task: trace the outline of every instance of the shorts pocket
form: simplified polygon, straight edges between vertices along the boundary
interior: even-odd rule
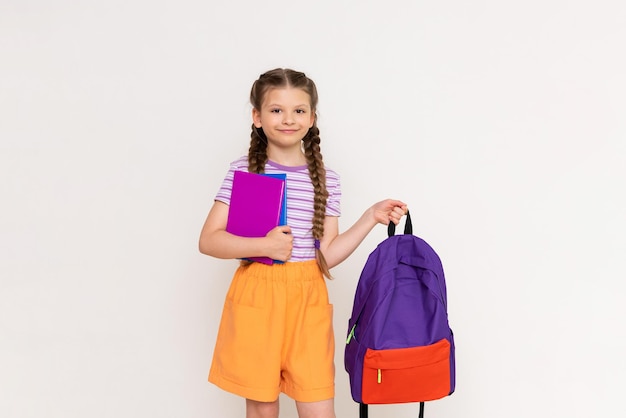
[[[267,350],[261,349],[267,345],[268,337],[268,314],[266,310],[238,304],[226,300],[220,332],[216,356],[220,365],[220,370],[224,377],[243,386],[255,387],[259,384],[250,385],[254,380],[256,376],[270,376],[271,366],[276,364],[269,356]]]
[[[307,306],[304,323],[305,332],[303,337],[307,340],[306,346],[313,346],[317,345],[317,349],[313,350],[314,352],[319,350],[323,351],[330,350],[334,351],[333,314],[333,305],[329,304],[328,305],[312,306]],[[333,347],[330,347],[331,343]]]
[[[367,404],[382,404],[426,401],[438,399],[449,395],[451,386],[450,377],[450,344],[448,340],[442,339],[436,343],[426,346],[394,349],[378,350],[367,349],[364,359],[362,391],[363,402]]]
[[[265,308],[268,293],[267,280],[260,278],[246,270],[238,269],[231,283],[226,299],[238,305],[243,305],[255,308]]]
[[[303,326],[294,352],[296,356],[295,360],[302,366],[296,366],[306,372],[301,376],[306,380],[298,382],[301,386],[310,389],[328,388],[334,384],[334,361],[335,347],[333,327],[333,305],[307,306]]]

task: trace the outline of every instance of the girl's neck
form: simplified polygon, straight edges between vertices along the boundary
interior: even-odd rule
[[[284,166],[293,167],[301,166],[306,165],[306,158],[304,154],[301,149],[293,150],[283,150],[274,148],[270,149],[269,146],[267,150],[268,159],[276,163]]]

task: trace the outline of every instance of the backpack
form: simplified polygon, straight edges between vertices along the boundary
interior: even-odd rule
[[[345,368],[349,375],[352,398],[361,405],[361,417],[367,416],[367,404],[382,404],[420,402],[420,417],[423,416],[424,402],[439,399],[452,394],[455,389],[455,348],[453,334],[448,322],[447,307],[447,292],[442,264],[438,255],[425,240],[413,235],[410,214],[406,214],[404,235],[395,235],[395,225],[390,222],[388,229],[388,236],[369,256],[360,276],[355,294],[352,314],[349,320],[344,359]]]

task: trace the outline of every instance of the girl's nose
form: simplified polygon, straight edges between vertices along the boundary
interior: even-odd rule
[[[283,123],[287,125],[293,124],[294,123],[293,119],[291,115],[287,113],[285,113],[283,119]]]

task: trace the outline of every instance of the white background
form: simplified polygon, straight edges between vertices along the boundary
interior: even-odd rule
[[[446,270],[450,321],[457,343],[457,392],[450,397],[427,404],[427,417],[479,418],[624,416],[625,330],[626,176],[626,3],[618,1],[355,1],[285,2],[180,0],[36,1],[0,0],[0,416],[5,417],[243,417],[244,402],[206,382],[225,291],[237,262],[211,259],[197,252],[198,233],[230,161],[247,152],[250,126],[249,88],[259,74],[274,67],[291,67],[306,72],[319,86],[322,147],[326,163],[341,174],[343,190],[341,230],[348,228],[370,204],[387,197],[403,199],[412,210],[415,232],[437,249]],[[349,260],[333,270],[337,280],[328,283],[335,314],[338,417],[358,417],[343,366],[343,343],[356,283],[366,258],[387,231],[379,225]],[[417,404],[370,407],[370,417],[416,417]],[[295,417],[292,401],[282,397],[282,417]]]

